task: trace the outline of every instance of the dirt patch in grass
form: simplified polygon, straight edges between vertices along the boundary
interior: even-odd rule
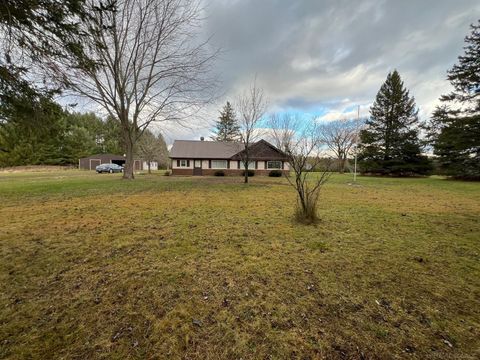
[[[91,358],[136,358],[245,359],[274,358],[381,359],[397,358],[430,359],[476,359],[480,354],[480,241],[480,184],[448,182],[437,179],[359,179],[360,187],[349,186],[350,177],[334,176],[321,197],[321,222],[314,226],[297,225],[291,220],[296,198],[284,179],[254,178],[249,186],[234,178],[182,178],[146,175],[133,182],[122,182],[119,177],[67,172],[68,176],[55,178],[64,172],[47,176],[7,175],[0,180],[0,257],[0,358]]]

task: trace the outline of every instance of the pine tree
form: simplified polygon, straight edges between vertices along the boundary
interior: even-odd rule
[[[80,23],[90,21],[89,8],[85,0],[46,0],[40,1],[30,0],[16,1],[8,0],[1,3],[0,18],[0,41],[2,48],[0,55],[0,103],[4,106],[17,106],[17,101],[20,95],[28,102],[39,104],[44,96],[57,95],[60,90],[59,86],[51,86],[51,81],[37,81],[38,72],[47,58],[60,62],[74,55],[86,62],[90,61],[85,50],[85,35],[80,28]],[[1,122],[7,122],[9,118],[0,118]],[[27,116],[23,120],[28,122],[32,118]],[[28,106],[22,109],[28,114]],[[104,10],[111,12],[112,8]]]
[[[431,170],[431,164],[427,157],[421,155],[422,148],[418,135],[418,111],[416,107],[414,98],[410,96],[409,92],[405,87],[397,70],[388,74],[387,78],[378,93],[375,101],[370,110],[371,117],[366,122],[366,128],[360,132],[361,148],[359,159],[363,173],[371,173],[385,175],[394,175],[399,176],[428,174]]]
[[[480,180],[480,20],[477,25],[471,25],[472,33],[465,38],[465,54],[458,57],[458,62],[448,72],[447,78],[455,89],[450,94],[440,97],[444,105],[437,107],[427,128],[428,138],[433,145],[434,153],[438,158],[441,170],[447,175],[458,178]]]
[[[471,25],[472,33],[464,39],[467,45],[464,48],[466,54],[458,57],[458,64],[455,64],[448,72],[447,79],[455,89],[449,94],[441,97],[441,101],[451,102],[456,101],[464,106],[463,112],[476,114],[480,113],[480,19],[477,25]]]
[[[215,123],[215,135],[211,138],[216,141],[222,141],[229,142],[238,141],[240,136],[240,129],[236,119],[236,116],[233,108],[228,100],[226,104],[220,112],[219,120]]]

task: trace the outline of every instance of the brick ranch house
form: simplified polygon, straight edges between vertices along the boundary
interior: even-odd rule
[[[244,150],[244,145],[236,142],[196,141],[185,140],[175,140],[170,152],[172,175],[215,175],[216,172],[221,171],[226,175],[242,175],[244,168],[242,161]],[[289,165],[287,161],[287,157],[284,153],[263,139],[250,145],[249,158],[250,156],[249,170],[253,170],[256,175],[267,175],[273,170],[279,170],[285,172],[289,172]]]

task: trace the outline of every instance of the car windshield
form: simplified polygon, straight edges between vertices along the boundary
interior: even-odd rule
[[[122,169],[123,167],[117,164],[111,163],[105,163],[103,164],[99,165],[98,164],[97,169]]]

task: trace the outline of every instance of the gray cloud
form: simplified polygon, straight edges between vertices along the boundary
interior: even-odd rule
[[[427,116],[442,93],[448,90],[448,84],[445,80],[447,70],[461,53],[464,38],[469,31],[469,24],[480,18],[480,4],[475,0],[437,0],[345,1],[311,0],[298,1],[278,0],[211,0],[207,6],[205,32],[213,35],[213,43],[225,50],[216,67],[223,82],[223,89],[229,98],[250,82],[256,74],[269,96],[273,107],[279,109],[293,109],[307,112],[315,108],[338,111],[342,105],[346,110],[356,104],[370,104],[388,72],[397,68],[415,98],[423,116]]]
[[[292,111],[323,116],[327,120],[354,115],[356,106],[360,104],[362,117],[368,115],[368,109],[388,72],[397,69],[416,100],[423,118],[429,117],[440,96],[450,90],[445,73],[456,61],[462,51],[464,37],[469,33],[469,25],[480,19],[480,2],[476,0],[198,0],[206,2],[204,14],[206,19],[200,35],[204,37],[212,36],[212,45],[224,49],[216,64],[215,71],[222,82],[220,93],[225,95],[217,103],[205,108],[202,114],[195,114],[187,127],[162,123],[154,126],[154,130],[163,131],[169,143],[178,138],[210,137],[212,124],[225,100],[234,100],[236,94],[250,84],[256,75],[269,98],[272,111]]]
[[[205,109],[203,114],[193,116],[189,128],[170,124],[161,124],[156,127],[166,135],[167,140],[207,137],[211,134],[212,124],[225,100],[234,100],[236,94],[250,84],[256,75],[268,95],[272,111],[292,111],[323,115],[326,120],[353,115],[357,105],[361,105],[361,116],[368,116],[368,109],[388,72],[397,69],[416,100],[422,118],[429,117],[440,96],[450,90],[445,73],[456,61],[464,45],[464,38],[469,32],[469,25],[480,19],[480,2],[476,0],[250,0],[199,0],[208,2],[205,8],[205,21],[201,36],[212,36],[212,45],[224,49],[216,64],[215,71],[222,82],[220,93],[225,94],[217,103]]]

